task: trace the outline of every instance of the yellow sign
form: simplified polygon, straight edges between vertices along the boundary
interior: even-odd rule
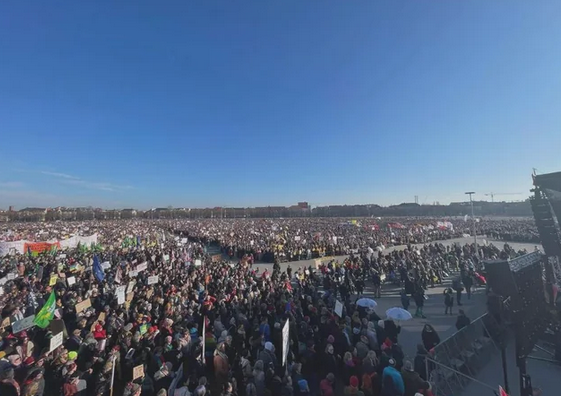
[[[56,285],[58,279],[58,275],[54,274],[55,275],[51,275],[49,283],[49,286],[53,286]]]

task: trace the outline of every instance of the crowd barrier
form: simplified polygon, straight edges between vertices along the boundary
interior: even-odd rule
[[[18,253],[23,254],[27,252],[28,248],[35,252],[42,252],[51,249],[53,245],[61,249],[76,248],[79,244],[87,246],[98,243],[98,234],[94,234],[90,236],[74,236],[68,239],[44,241],[39,242],[37,241],[29,241],[25,240],[5,242],[0,242],[0,257],[14,253]]]
[[[433,349],[433,353],[426,359],[426,368],[432,387],[433,395],[438,396],[458,395],[468,384],[472,382],[477,375],[494,354],[500,352],[497,342],[500,331],[500,327],[491,315],[485,314],[440,343]]]

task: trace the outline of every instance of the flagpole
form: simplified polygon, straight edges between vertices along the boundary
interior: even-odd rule
[[[110,396],[113,396],[114,378],[115,374],[115,370],[116,356],[114,356],[113,359],[112,369],[111,380]]]

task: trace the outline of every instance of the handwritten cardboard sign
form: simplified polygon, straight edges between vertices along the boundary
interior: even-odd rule
[[[144,368],[142,364],[133,368],[133,380],[137,379],[138,378],[144,377]]]
[[[148,285],[157,284],[159,282],[159,278],[158,275],[156,275],[148,277]]]
[[[75,305],[76,313],[79,313],[85,310],[90,307],[91,307],[91,302],[89,298]]]

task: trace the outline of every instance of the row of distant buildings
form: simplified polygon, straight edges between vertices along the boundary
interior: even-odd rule
[[[311,208],[307,202],[301,202],[296,205],[287,207],[281,206],[272,206],[248,208],[219,207],[199,209],[193,208],[156,208],[144,211],[135,209],[109,210],[91,207],[81,208],[27,208],[17,211],[11,208],[7,211],[0,211],[0,221],[6,222],[11,221],[33,222],[58,221],[142,219],[189,219],[212,218],[263,218],[316,217],[362,217],[383,216],[387,217],[410,216],[432,216],[436,217],[451,216],[462,216],[471,213],[470,203],[452,203],[448,205],[422,205],[415,203],[407,203],[385,207],[377,205],[336,205]],[[475,213],[479,216],[532,216],[531,206],[528,201],[520,202],[483,202],[474,202]]]
[[[188,218],[192,219],[207,218],[258,218],[293,217],[311,217],[311,208],[307,202],[301,202],[290,207],[274,206],[247,208],[219,207],[199,209],[195,208],[156,208],[144,211],[134,209],[108,210],[90,207],[76,208],[59,207],[55,208],[26,208],[16,211],[12,207],[7,211],[0,211],[0,221],[6,222],[10,221],[31,222],[58,221],[107,220],[136,219],[183,219]]]

